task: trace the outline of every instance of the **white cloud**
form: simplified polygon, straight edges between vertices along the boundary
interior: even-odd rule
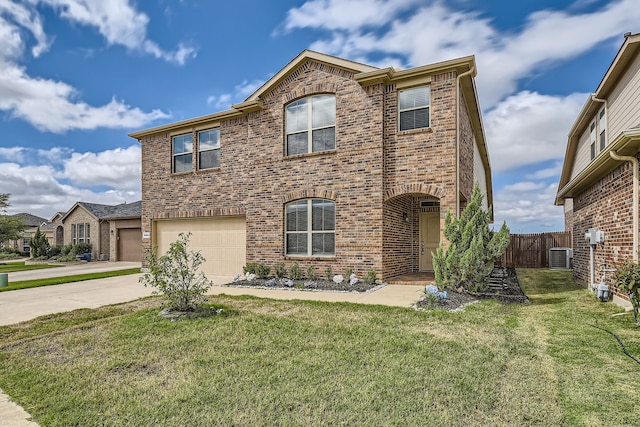
[[[511,170],[527,164],[532,164],[548,160],[564,158],[568,132],[589,94],[577,93],[566,96],[558,96],[542,95],[536,92],[523,91],[505,99],[484,115],[485,132],[489,147],[491,163],[493,171],[502,171]]]
[[[74,153],[64,162],[64,170],[61,175],[77,185],[90,186],[100,186],[104,185],[123,190],[139,190],[141,179],[141,151],[139,145],[133,145],[125,149],[119,148],[98,153],[87,152],[83,153]]]
[[[3,158],[8,161],[13,162],[23,162],[25,159],[25,151],[26,151],[24,147],[0,147],[0,158]]]
[[[60,16],[71,21],[97,28],[100,33],[106,40],[109,45],[121,45],[133,51],[138,51],[153,55],[157,58],[183,65],[188,58],[195,56],[197,50],[181,43],[175,51],[166,51],[162,49],[153,41],[147,39],[147,26],[149,22],[148,16],[138,11],[130,4],[129,0],[114,0],[104,1],[82,0],[40,0],[41,3],[51,6],[60,12]]]
[[[39,164],[27,166],[12,162],[0,163],[0,180],[3,192],[11,194],[8,214],[26,212],[48,218],[58,211],[67,211],[76,201],[82,201],[106,204],[116,204],[135,201],[141,199],[140,182],[140,148],[135,145],[128,148],[109,150],[97,153],[75,153],[72,149],[58,147],[50,150],[38,150],[20,147],[24,155],[46,164]],[[57,162],[62,162],[62,170],[49,163],[50,158],[57,158]]]
[[[531,179],[535,180],[551,178],[559,178],[563,166],[562,162],[558,161],[553,166],[549,168],[541,169],[533,173],[524,175],[526,179]]]
[[[495,224],[500,225],[505,220],[512,233],[554,231],[562,231],[564,227],[564,215],[562,207],[554,206],[554,202],[557,189],[557,184],[547,184],[531,181],[523,181],[506,186],[496,193],[494,199]]]
[[[258,89],[264,82],[264,81],[255,80],[250,82],[246,80],[234,87],[233,93],[227,93],[219,95],[212,95],[207,98],[207,104],[219,109],[230,109],[233,103],[241,102]]]

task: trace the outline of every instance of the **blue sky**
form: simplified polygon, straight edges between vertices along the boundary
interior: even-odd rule
[[[245,98],[305,48],[378,66],[405,68],[475,54],[478,67],[477,83],[493,173],[495,217],[498,224],[505,220],[514,233],[562,230],[563,210],[553,205],[569,129],[590,92],[594,91],[622,43],[624,32],[640,33],[640,8],[635,0],[536,0],[502,1],[458,0],[367,0],[251,1],[217,2],[198,0],[0,0],[0,193],[11,193],[9,213],[27,212],[47,218],[79,201],[113,204],[140,200],[140,146],[126,134],[137,130],[224,110]]]

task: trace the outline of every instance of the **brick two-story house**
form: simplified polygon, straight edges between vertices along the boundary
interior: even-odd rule
[[[352,268],[359,276],[374,268],[383,279],[410,272],[433,270],[431,253],[440,242],[446,212],[459,213],[471,195],[474,182],[480,183],[488,207],[492,205],[491,173],[475,85],[475,59],[468,57],[407,69],[379,68],[305,50],[244,101],[220,112],[132,133],[142,146],[142,223],[143,245],[165,251],[180,232],[192,231],[191,248],[201,250],[207,260],[204,271],[215,279],[228,280],[248,262],[312,265],[322,275],[329,266],[336,275]]]
[[[633,35],[629,33],[595,92],[589,97],[570,131],[557,195],[556,204],[565,206],[565,222],[568,230],[573,231],[574,276],[584,283],[600,283],[605,271],[620,265],[627,260],[638,260],[638,208],[638,160],[640,149],[640,34]],[[594,263],[590,262],[590,242],[585,239],[585,233],[590,229],[604,231],[604,242],[594,245]],[[614,300],[623,304],[626,297],[613,287]],[[608,285],[613,286],[613,273],[608,271]],[[591,266],[594,274],[591,278]]]

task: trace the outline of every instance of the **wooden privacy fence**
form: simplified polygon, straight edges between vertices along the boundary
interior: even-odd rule
[[[548,232],[550,233],[530,234],[511,234],[509,244],[504,255],[496,261],[496,265],[507,267],[532,268],[544,268],[549,267],[549,248],[561,247],[572,248],[572,243],[571,232]]]

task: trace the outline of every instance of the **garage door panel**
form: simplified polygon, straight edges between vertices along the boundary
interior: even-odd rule
[[[188,250],[193,251],[200,251],[206,261],[200,268],[208,277],[218,283],[231,280],[236,273],[242,272],[242,268],[246,263],[246,221],[244,217],[229,217],[227,218],[218,218],[183,220],[177,220],[157,221],[156,226],[156,243],[160,254],[166,253],[171,243],[177,240],[180,233],[192,233]]]
[[[117,261],[125,261],[142,262],[142,251],[141,228],[134,228],[132,229],[118,229],[117,241]]]

